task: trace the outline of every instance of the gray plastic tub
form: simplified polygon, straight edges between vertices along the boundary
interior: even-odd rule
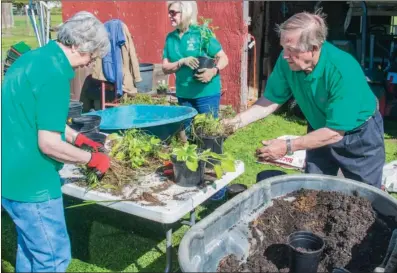
[[[249,256],[250,248],[249,239],[251,236],[249,229],[248,224],[267,208],[272,205],[271,199],[283,196],[287,194],[302,188],[306,189],[336,191],[351,195],[355,192],[371,201],[373,207],[386,216],[393,216],[397,218],[397,200],[380,190],[362,183],[347,179],[331,176],[303,174],[297,175],[287,175],[279,176],[264,180],[232,199],[217,209],[211,214],[192,227],[185,235],[180,243],[178,255],[180,267],[183,272],[216,272],[218,264],[222,258],[230,254],[235,254],[238,258],[245,259]]]

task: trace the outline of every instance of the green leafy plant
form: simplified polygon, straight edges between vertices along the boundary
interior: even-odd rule
[[[132,96],[130,95],[124,95],[120,100],[120,105],[134,105],[138,104],[149,105],[166,105],[170,104],[167,101],[166,97],[162,96],[156,97],[146,94],[136,94]]]
[[[201,16],[199,18],[199,23],[194,26],[195,27],[200,31],[200,37],[201,39],[199,55],[201,56],[206,55],[205,53],[206,51],[207,53],[211,37],[212,38],[216,38],[214,31],[220,27],[210,25],[212,24],[212,19],[210,18],[205,18]]]
[[[224,154],[217,154],[212,152],[208,149],[203,151],[199,151],[197,145],[193,144],[185,143],[185,145],[181,147],[177,147],[172,150],[172,155],[176,156],[176,160],[180,162],[185,162],[186,167],[190,170],[194,172],[198,169],[200,161],[203,161],[214,166],[214,170],[216,175],[218,179],[221,178],[224,172],[234,172],[235,170],[234,160],[232,156],[226,153]],[[214,163],[209,159],[215,159],[215,163]]]
[[[158,94],[166,94],[169,89],[169,88],[168,84],[164,83],[159,83],[156,89]]]
[[[142,176],[152,173],[162,166],[165,160],[169,160],[171,149],[163,144],[159,138],[149,135],[142,131],[135,129],[130,129],[120,135],[115,133],[108,136],[110,148],[109,154],[111,161],[111,165],[109,170],[103,177],[99,178],[92,169],[82,166],[81,167],[82,172],[85,176],[85,182],[89,189],[99,188],[107,190],[108,189],[116,193],[120,193],[124,185],[132,182]]]
[[[221,109],[220,112],[220,116],[221,118],[219,119],[223,119],[232,118],[236,116],[236,112],[235,111],[232,107],[231,105],[227,105],[227,106]]]
[[[138,168],[144,165],[151,165],[156,161],[165,160],[169,159],[169,155],[167,153],[167,148],[162,144],[160,139],[154,136],[149,135],[142,131],[135,129],[128,130],[120,137],[113,135],[113,145],[111,149],[110,156],[118,160],[126,163],[132,168]]]
[[[225,134],[225,127],[221,122],[219,118],[215,118],[212,114],[199,114],[194,117],[193,122],[193,132],[196,137],[205,136],[211,136],[215,137],[220,136],[224,136]]]

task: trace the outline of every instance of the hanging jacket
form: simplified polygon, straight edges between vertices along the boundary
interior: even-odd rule
[[[127,26],[122,21],[114,19],[113,21],[120,21],[124,38],[124,42],[121,48],[121,62],[118,62],[116,68],[120,68],[119,64],[121,65],[122,77],[122,85],[116,83],[118,90],[120,90],[120,85],[123,92],[133,94],[137,93],[137,88],[135,87],[135,83],[142,81],[141,75],[140,74],[139,63],[134,44],[133,39],[129,31]],[[109,65],[111,61],[114,65],[113,59],[107,59],[107,68],[103,65],[105,58],[112,55],[110,53],[102,59],[98,58],[94,64],[92,76],[95,79],[103,81],[109,81],[113,83],[110,79],[114,80],[114,77],[109,77],[109,73],[113,75],[115,74],[109,70],[112,70],[113,65]],[[110,24],[114,24],[118,25],[118,22]],[[112,48],[111,52],[113,52],[113,43]],[[119,91],[118,92],[118,94],[123,94]]]
[[[111,46],[111,50],[102,60],[103,72],[105,77],[108,81],[116,84],[116,90],[118,95],[122,95],[123,93],[122,87],[123,73],[122,69],[123,67],[122,61],[121,48],[125,43],[125,38],[122,27],[121,21],[117,19],[112,19],[114,20],[107,21],[104,25],[108,32]]]

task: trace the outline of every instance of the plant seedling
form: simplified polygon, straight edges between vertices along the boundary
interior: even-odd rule
[[[228,154],[217,154],[212,152],[208,149],[203,151],[199,151],[197,145],[193,144],[185,143],[186,144],[182,147],[173,148],[172,155],[176,156],[177,161],[185,162],[187,168],[194,172],[198,169],[200,161],[204,161],[208,164],[214,165],[215,172],[218,179],[221,178],[224,172],[234,172],[235,170],[234,160],[232,156]],[[209,159],[214,159],[218,162],[212,163]]]

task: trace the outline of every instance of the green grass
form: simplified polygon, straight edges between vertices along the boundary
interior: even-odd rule
[[[13,45],[21,41],[23,41],[27,44],[33,48],[37,48],[38,44],[33,28],[29,19],[27,22],[26,16],[14,16],[14,27],[9,29],[2,29],[2,60],[4,60],[6,55],[7,50]],[[56,14],[51,16],[50,27],[54,27],[62,22],[62,15]],[[55,33],[51,33],[51,38],[54,39],[55,37]]]
[[[165,263],[165,244],[163,227],[159,224],[113,211],[100,206],[89,206],[66,210],[66,219],[72,244],[72,255],[73,259],[67,271],[72,272],[107,272],[111,271],[140,272],[156,272],[163,271]],[[303,135],[306,130],[305,122],[280,115],[272,115],[266,119],[252,124],[240,130],[226,141],[225,149],[233,154],[239,159],[244,161],[246,168],[246,172],[232,183],[255,184],[256,174],[262,170],[279,168],[256,163],[254,153],[255,149],[259,147],[261,140],[274,138],[286,134]],[[14,271],[16,247],[16,233],[12,222],[6,213],[2,213],[2,260],[7,271]],[[396,140],[397,136],[397,123],[386,123],[386,136],[387,162],[397,158]],[[198,208],[198,219],[202,219],[222,203],[208,201]],[[188,227],[177,224],[174,227],[173,247],[177,247]],[[178,270],[177,256],[177,248],[174,248],[173,270]],[[78,200],[65,197],[65,206],[76,204]],[[287,173],[296,172],[287,170]]]

